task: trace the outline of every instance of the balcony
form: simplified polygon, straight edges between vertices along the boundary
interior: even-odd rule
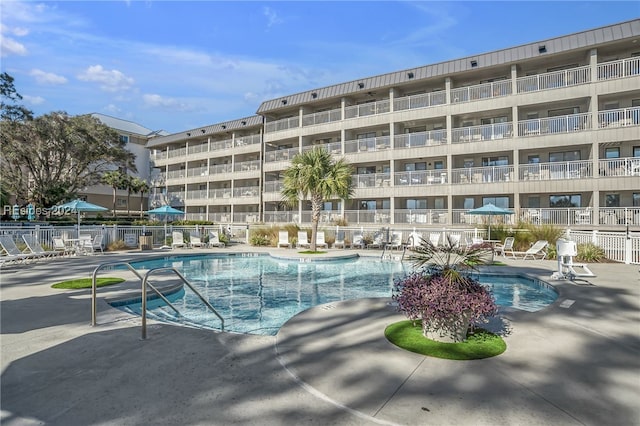
[[[626,157],[628,158],[623,158],[603,160],[599,160],[599,172],[600,176],[612,177],[629,176],[640,176],[640,157]]]
[[[376,173],[374,174],[368,174],[352,175],[352,183],[355,188],[363,188],[386,187],[390,186],[390,173]]]
[[[237,147],[242,147],[250,145],[260,144],[262,141],[261,135],[259,134],[252,134],[254,135],[250,135],[240,136],[236,137],[234,141],[234,146]]]
[[[345,119],[355,118],[368,116],[386,113],[390,111],[390,102],[388,99],[375,102],[370,102],[357,105],[349,106],[345,108]]]
[[[323,148],[328,152],[332,154],[341,154],[342,150],[342,143],[338,141],[338,142],[327,143],[323,144],[319,144],[303,146],[301,152],[306,152],[312,150],[317,147],[319,147]]]
[[[169,149],[167,154],[167,158],[174,158],[184,156],[186,155],[186,147],[181,147],[183,148],[173,149]]]
[[[517,88],[517,93],[524,93],[540,91],[579,85],[587,84],[591,82],[591,69],[588,65],[576,68],[540,74],[518,78],[516,82]]]
[[[413,95],[394,99],[394,111],[396,111],[425,108],[442,105],[446,104],[446,91],[438,91],[429,93]]]
[[[209,167],[209,171],[210,175],[223,174],[232,172],[232,168],[231,164],[220,164],[218,165],[213,165]]]
[[[351,224],[390,224],[390,210],[386,209],[380,209],[376,210],[345,210],[344,217],[347,222]],[[305,218],[305,212],[303,212],[303,222]]]
[[[345,154],[351,153],[372,151],[376,151],[385,150],[391,148],[390,136],[381,136],[379,137],[358,139],[345,141],[344,146]]]
[[[283,181],[267,181],[265,182],[264,183],[264,193],[278,193],[282,191],[283,187]]]
[[[519,180],[523,181],[543,181],[565,179],[576,179],[589,178],[593,177],[593,163],[589,160],[581,160],[577,161],[559,162],[528,164],[518,165]]]
[[[513,181],[514,165],[504,165],[502,166],[472,167],[468,168],[454,169],[452,171],[452,183],[457,184],[472,184],[483,183],[506,182]]]
[[[397,135],[394,136],[394,148],[414,148],[428,146],[435,146],[443,144],[446,144],[447,132],[443,129],[435,130],[422,132],[408,133]]]
[[[598,80],[601,81],[622,78],[631,77],[640,75],[640,57],[634,57],[625,59],[601,63],[597,65],[598,73]]]
[[[446,209],[395,209],[394,214],[394,224],[435,225],[443,225],[447,224],[447,218],[448,214]]]
[[[209,174],[209,168],[205,166],[204,167],[200,167],[192,168],[187,169],[187,177],[193,177],[208,176]]]
[[[210,150],[213,152],[218,151],[226,150],[231,148],[233,146],[233,142],[230,138],[225,140],[211,142]]]
[[[264,221],[267,223],[298,223],[299,219],[299,215],[297,211],[264,211],[263,216],[264,214]]]
[[[640,106],[635,106],[637,107],[624,108],[602,111],[598,113],[598,118],[599,128],[612,128],[632,126],[636,126],[640,125]]]
[[[220,198],[225,199],[229,199],[231,198],[232,190],[229,188],[220,188],[218,189],[210,189],[208,195],[210,199],[218,199]]]
[[[257,186],[247,186],[243,187],[237,187],[233,189],[233,197],[242,198],[253,197],[257,197],[259,194],[259,187]]]
[[[394,186],[405,186],[428,185],[447,184],[447,173],[440,170],[425,170],[423,171],[416,171],[396,172],[394,175]]]
[[[204,152],[208,152],[209,148],[208,144],[206,143],[200,143],[202,144],[195,145],[191,145],[189,146],[187,151],[189,155]]]
[[[456,128],[452,129],[452,143],[460,143],[477,142],[485,140],[495,140],[513,137],[513,122],[508,122],[506,123],[501,123],[473,126]]]
[[[299,148],[295,148],[274,150],[272,151],[265,151],[265,163],[272,162],[284,161],[288,161],[299,152]]]
[[[265,123],[265,133],[280,131],[299,127],[300,123],[299,117],[297,116],[295,117],[286,118],[279,120]]]
[[[191,190],[186,192],[186,200],[205,200],[209,198],[208,196],[209,192],[208,190]]]
[[[310,114],[303,115],[302,122],[302,126],[308,126],[322,124],[339,121],[342,119],[342,113],[340,108],[331,110],[318,112]]]
[[[459,103],[507,96],[512,93],[512,87],[511,80],[503,80],[499,81],[464,87],[451,89],[451,103]]]
[[[254,160],[252,161],[248,161],[235,163],[234,167],[234,171],[236,172],[240,172],[240,171],[244,172],[249,171],[258,171],[260,168],[260,160]]]
[[[581,113],[577,114],[565,115],[554,117],[526,120],[518,121],[518,128],[519,136],[524,137],[541,135],[574,133],[592,129],[591,113]]]

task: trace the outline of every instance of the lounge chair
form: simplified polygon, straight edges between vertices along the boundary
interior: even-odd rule
[[[29,260],[34,260],[42,257],[41,255],[27,254],[23,253],[16,245],[10,235],[4,235],[0,237],[0,247],[4,254],[3,259],[3,263],[10,262],[25,262]]]
[[[595,277],[596,275],[588,268],[586,264],[578,263],[573,263],[573,257],[577,256],[577,247],[575,242],[573,241],[562,239],[558,239],[556,245],[558,264],[558,271],[552,275],[552,278],[561,279],[568,278],[572,280],[578,277]],[[575,268],[580,268],[585,272],[581,273],[576,272]]]
[[[58,254],[63,256],[72,254],[73,253],[73,249],[65,244],[64,239],[60,237],[55,237],[51,240],[53,241],[53,246],[54,250],[58,252]]]
[[[372,243],[366,245],[366,249],[373,248],[383,248],[384,244],[384,236],[382,232],[379,232],[375,233],[374,238]]]
[[[172,234],[172,241],[171,248],[173,249],[177,247],[185,247],[184,238],[182,232],[178,231],[173,231]]]
[[[42,246],[37,240],[35,236],[27,234],[23,234],[22,238],[31,254],[35,256],[46,257],[51,257],[59,255],[59,252],[54,250],[49,251],[45,250]]]
[[[204,245],[200,236],[190,235],[190,238],[189,245],[191,248],[198,247],[202,248]]]
[[[338,231],[333,247],[336,248],[340,247],[344,249],[348,247],[349,246],[345,241],[345,232],[343,231]]]
[[[308,240],[308,236],[306,231],[298,231],[298,237],[297,241],[296,248],[310,248],[311,246]]]
[[[448,246],[453,247],[459,247],[462,236],[460,233],[451,233],[453,234],[448,234],[445,240],[445,242]]]
[[[209,234],[209,238],[208,247],[219,247],[223,248],[225,247],[225,243],[220,241],[219,237],[219,233],[215,231],[210,231]]]
[[[94,254],[96,250],[100,250],[101,253],[103,253],[102,242],[103,238],[102,234],[97,234],[93,237],[90,235],[81,235],[78,242],[78,251],[83,254]]]
[[[291,248],[291,244],[289,241],[289,236],[288,231],[279,231],[279,239],[277,245],[278,249],[280,247],[286,247]]]
[[[366,246],[362,232],[355,232],[354,235],[352,245],[353,248],[358,247],[362,249],[366,248]]]
[[[504,243],[505,244],[496,244],[495,248],[494,249],[496,254],[501,255],[506,258],[507,253],[510,253],[510,257],[514,258],[515,259],[516,257],[513,248],[515,240],[515,237],[506,237]]]
[[[411,232],[407,240],[407,242],[406,246],[412,249],[422,244],[423,238],[421,234],[417,232]]]
[[[531,257],[531,259],[536,260],[540,256],[539,260],[545,259],[547,254],[546,249],[548,242],[545,240],[539,240],[526,251],[524,252],[515,252],[518,254],[523,254],[522,260],[526,260],[527,258]]]
[[[439,232],[431,232],[429,236],[429,242],[435,247],[437,247],[439,244],[441,236],[441,233]]]
[[[386,248],[393,250],[394,249],[400,250],[403,246],[402,239],[402,232],[392,232],[391,240],[386,246]]]
[[[328,250],[328,245],[325,241],[325,235],[324,231],[317,231],[316,236],[316,248],[321,247],[327,248]]]

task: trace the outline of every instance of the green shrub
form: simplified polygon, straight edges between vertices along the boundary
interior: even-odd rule
[[[251,245],[256,246],[267,246],[271,245],[271,241],[264,235],[263,234],[253,233],[250,238],[249,241]]]
[[[606,257],[604,250],[600,247],[592,243],[587,243],[583,244],[577,244],[577,260],[582,262],[597,263],[603,261]]]
[[[110,251],[126,250],[130,248],[125,244],[124,240],[118,240],[113,242],[112,242],[107,246],[107,250]]]

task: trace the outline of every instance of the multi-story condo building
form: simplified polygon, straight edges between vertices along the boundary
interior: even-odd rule
[[[349,200],[327,200],[321,220],[328,224],[343,218],[349,225],[446,226],[471,226],[478,220],[465,212],[489,202],[515,211],[515,220],[588,228],[640,226],[640,19],[460,59],[355,80],[262,102],[255,116],[152,139],[149,144],[153,161],[165,179],[162,188],[171,204],[186,207],[189,218],[228,222],[311,222],[310,206],[302,201],[296,209],[283,204],[280,192],[283,174],[295,154],[319,145],[354,165],[355,196]]]

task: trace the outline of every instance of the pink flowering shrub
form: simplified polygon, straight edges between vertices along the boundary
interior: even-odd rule
[[[497,313],[497,306],[489,290],[463,272],[464,269],[469,268],[468,259],[477,262],[479,248],[463,249],[450,246],[438,248],[425,241],[413,260],[418,264],[426,267],[395,281],[392,298],[396,303],[399,311],[403,312],[411,321],[421,320],[424,337],[438,335],[448,340],[459,341],[465,339],[469,327],[484,322]],[[456,263],[449,263],[454,258]]]

